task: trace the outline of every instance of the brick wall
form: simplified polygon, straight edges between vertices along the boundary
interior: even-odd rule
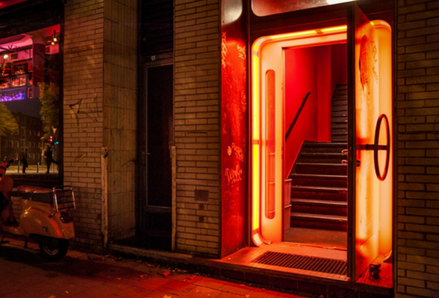
[[[73,186],[77,200],[77,209],[74,214],[75,218],[75,246],[85,249],[101,250],[101,223],[100,219],[101,209],[101,148],[103,144],[103,124],[102,120],[103,104],[103,1],[87,0],[71,0],[65,6],[64,55],[64,106],[63,132],[64,146],[63,155],[64,177],[64,184],[69,184]]]
[[[108,197],[108,230],[110,239],[122,239],[135,235],[135,195],[136,185],[135,172],[137,129],[137,39],[137,0],[105,0],[104,17],[104,113],[104,146],[108,148],[108,179],[107,183]]]
[[[136,74],[136,39],[137,1],[93,0],[70,0],[65,5],[64,56],[64,120],[63,136],[64,142],[64,184],[71,184],[76,192],[77,208],[74,214],[76,238],[74,243],[77,248],[102,251],[102,208],[103,190],[107,189],[109,206],[103,206],[104,210],[109,210],[110,237],[118,237],[132,233],[134,222],[134,182],[135,132]],[[101,161],[104,147],[108,148],[108,169],[102,168]],[[126,228],[121,231],[120,226]]]
[[[439,1],[413,0],[399,0],[396,5],[397,13],[397,104],[398,126],[396,155],[398,162],[396,248],[396,274],[395,297],[439,297]]]
[[[220,0],[175,0],[175,9],[174,74],[175,82],[174,93],[175,133],[175,142],[177,150],[177,223],[176,246],[177,251],[214,256],[219,256],[220,192],[220,92]]]

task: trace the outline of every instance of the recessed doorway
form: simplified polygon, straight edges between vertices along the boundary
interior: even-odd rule
[[[251,49],[252,53],[251,179],[251,201],[252,207],[251,234],[253,243],[257,246],[277,246],[281,243],[293,243],[286,249],[292,251],[298,246],[311,246],[319,257],[341,259],[348,263],[348,277],[359,280],[370,264],[379,259],[383,262],[392,252],[392,180],[390,152],[392,123],[391,94],[391,37],[390,26],[383,21],[365,21],[364,17],[355,30],[355,38],[349,36],[345,25],[261,37],[254,42]]]

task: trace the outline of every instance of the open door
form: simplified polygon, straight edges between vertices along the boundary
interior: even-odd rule
[[[352,25],[348,33],[349,60],[349,118],[348,122],[349,132],[349,180],[350,214],[356,215],[350,218],[350,228],[351,242],[354,249],[349,249],[353,266],[353,272],[352,276],[356,281],[360,276],[374,262],[380,263],[390,255],[392,250],[392,182],[393,178],[392,167],[392,86],[391,57],[391,33],[390,26],[382,21],[369,21],[357,6],[353,6],[350,16]]]

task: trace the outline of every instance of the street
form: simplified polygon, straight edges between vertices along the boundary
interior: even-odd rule
[[[58,262],[48,262],[39,255],[37,243],[28,242],[28,248],[24,248],[24,240],[6,237],[0,247],[0,298],[55,298],[68,297],[72,298],[121,297],[169,298],[182,297],[253,298],[278,298],[282,297],[299,298],[299,296],[262,289],[249,285],[239,284],[207,277],[175,268],[169,268],[136,260],[110,256],[106,256],[70,250],[65,258]]]
[[[45,164],[29,164],[26,170],[26,174],[46,174],[47,170],[47,165]],[[22,165],[15,161],[7,170],[8,175],[9,174],[23,174],[22,171]],[[57,164],[53,163],[50,168],[50,173],[52,174],[56,174],[58,173],[58,169]]]

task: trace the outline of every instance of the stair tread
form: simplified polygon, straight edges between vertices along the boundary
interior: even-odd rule
[[[344,201],[324,200],[313,199],[299,198],[292,198],[291,201],[293,203],[304,203],[311,204],[326,205],[339,206],[346,207],[348,202]]]
[[[331,108],[331,142],[323,142],[305,141],[292,172],[289,176],[292,180],[290,201],[292,205],[291,216],[291,226],[337,230],[347,230],[347,165],[340,163],[345,157],[342,151],[348,148],[347,143],[347,85],[337,85],[332,97]]]
[[[345,187],[331,187],[313,186],[307,186],[297,185],[293,185],[292,188],[292,190],[297,191],[301,190],[304,191],[315,191],[334,192],[347,192],[347,188]]]
[[[303,162],[297,162],[296,165],[307,166],[318,166],[327,167],[331,166],[338,167],[347,167],[347,165],[346,164],[336,163],[321,163]]]
[[[305,178],[327,178],[342,179],[347,178],[347,175],[334,175],[318,174],[294,173],[293,172],[290,176],[290,177],[295,176],[295,177],[299,176]]]
[[[347,216],[335,215],[319,214],[303,213],[295,212],[291,212],[291,217],[311,218],[318,219],[329,220],[333,220],[347,222]]]
[[[318,143],[311,142],[307,142],[303,144],[305,148],[313,148],[318,147],[322,148],[331,147],[342,147],[347,148],[347,142],[328,142],[322,143],[324,142]]]
[[[336,156],[343,155],[343,153],[339,152],[341,153],[331,152],[333,153],[319,152],[304,152],[300,154],[302,155],[301,156],[307,155],[305,156],[319,156],[323,155],[326,156]]]

